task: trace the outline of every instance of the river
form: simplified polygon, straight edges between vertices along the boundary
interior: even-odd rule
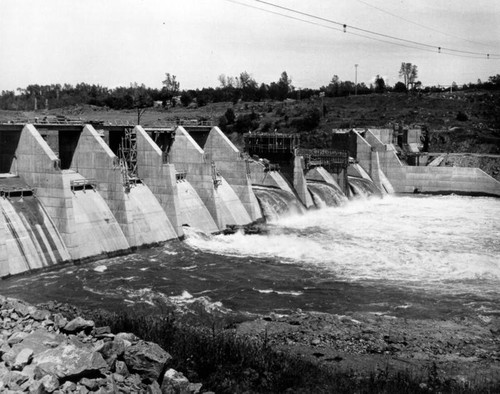
[[[437,318],[451,318],[469,315],[491,316],[500,314],[500,199],[452,196],[391,196],[380,198],[352,200],[342,206],[309,211],[305,214],[279,218],[268,224],[266,234],[207,235],[186,227],[186,241],[172,241],[162,246],[144,249],[132,254],[79,265],[66,265],[55,270],[8,278],[0,281],[0,294],[21,298],[33,303],[55,300],[89,308],[103,307],[113,310],[155,308],[161,312],[165,305],[184,312],[201,311],[216,314],[242,313],[251,316],[258,314],[287,314],[299,310],[341,314],[358,311],[402,317]]]

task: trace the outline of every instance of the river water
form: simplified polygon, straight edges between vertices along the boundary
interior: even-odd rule
[[[500,315],[500,199],[453,196],[391,196],[380,198],[352,200],[341,206],[322,209],[278,219],[267,225],[267,233],[251,235],[240,234],[208,236],[188,227],[186,240],[170,242],[163,246],[140,250],[133,254],[80,265],[67,265],[57,270],[0,280],[0,294],[21,298],[34,303],[54,300],[91,308],[126,309],[163,308],[168,305],[182,311],[201,311],[216,314],[244,313],[248,315],[273,313],[286,314],[299,310],[343,314],[357,311],[405,317],[436,318],[451,318],[474,314],[484,316]]]

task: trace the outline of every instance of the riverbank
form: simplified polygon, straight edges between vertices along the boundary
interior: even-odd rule
[[[192,316],[187,320],[173,314],[112,313],[104,311],[82,311],[89,317],[118,331],[125,328],[147,340],[157,342],[172,355],[175,361],[172,366],[181,371],[191,380],[203,382],[203,386],[218,393],[251,392],[287,392],[292,393],[315,392],[365,392],[410,393],[443,392],[473,393],[498,392],[500,385],[500,318],[407,319],[393,316],[356,313],[343,316],[323,313],[299,312],[289,316],[269,315],[258,319],[242,321],[241,316],[212,322],[212,326],[197,325]],[[50,303],[50,308],[73,316],[80,311],[67,305]]]
[[[94,321],[84,319],[79,316],[68,319],[60,313],[53,313],[45,309],[39,309],[22,301],[0,296],[0,325],[2,329],[0,335],[0,392],[5,393],[102,393],[134,392],[151,393],[200,393],[201,384],[192,384],[180,373],[169,367],[172,357],[155,343],[145,341],[130,333],[121,332],[113,334],[108,326],[96,326]]]
[[[277,316],[273,315],[257,320],[240,324],[237,330],[239,334],[267,341],[273,348],[299,356],[335,371],[351,372],[359,376],[397,374],[403,372],[409,373],[417,379],[421,380],[422,387],[429,387],[429,377],[443,384],[466,388],[486,387],[491,384],[500,387],[500,319],[483,318],[425,319],[408,319],[387,315],[377,315],[366,313],[355,313],[351,315],[334,315],[322,313],[298,313],[291,316]]]

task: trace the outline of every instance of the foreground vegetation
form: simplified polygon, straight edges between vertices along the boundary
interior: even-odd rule
[[[267,340],[257,340],[236,335],[234,329],[198,326],[177,321],[172,314],[145,314],[126,312],[114,313],[102,310],[84,312],[87,318],[92,318],[98,326],[110,326],[113,332],[132,332],[143,339],[157,343],[170,353],[174,359],[172,367],[182,372],[192,381],[202,382],[204,390],[212,390],[218,393],[238,393],[242,392],[263,393],[353,393],[426,393],[430,392],[455,393],[492,393],[499,392],[500,386],[485,382],[462,383],[441,377],[435,364],[430,363],[422,371],[393,371],[388,367],[365,374],[355,371],[342,371],[271,348]]]

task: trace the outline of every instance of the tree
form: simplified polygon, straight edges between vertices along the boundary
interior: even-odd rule
[[[227,81],[226,75],[224,74],[220,74],[218,77],[219,82],[222,88],[226,88],[228,86]]]
[[[410,85],[412,88],[418,75],[417,65],[412,65],[412,63],[405,63],[403,62],[399,71],[399,76],[403,78],[405,86],[408,89]]]
[[[289,93],[293,90],[293,86],[291,85],[292,81],[288,76],[287,72],[283,71],[278,82],[279,91],[280,99],[285,99]]]
[[[140,85],[134,83],[130,85],[133,89],[133,106],[137,111],[137,124],[140,125],[141,117],[145,113],[147,109],[153,105],[153,101],[151,96],[144,84]]]
[[[394,92],[399,93],[406,93],[407,91],[407,89],[404,83],[399,81],[398,81],[393,88]]]
[[[386,89],[386,87],[384,79],[379,75],[377,75],[375,79],[375,92],[378,93],[384,93]]]
[[[242,96],[243,101],[252,101],[255,99],[258,88],[258,84],[257,83],[248,72],[245,71],[240,74],[238,81],[238,86],[241,90]]]
[[[180,83],[176,80],[176,76],[169,73],[165,73],[166,77],[164,81],[162,81],[162,82],[164,86],[162,90],[163,94],[165,100],[170,100],[173,106],[174,104],[173,97],[177,95],[179,93]]]

